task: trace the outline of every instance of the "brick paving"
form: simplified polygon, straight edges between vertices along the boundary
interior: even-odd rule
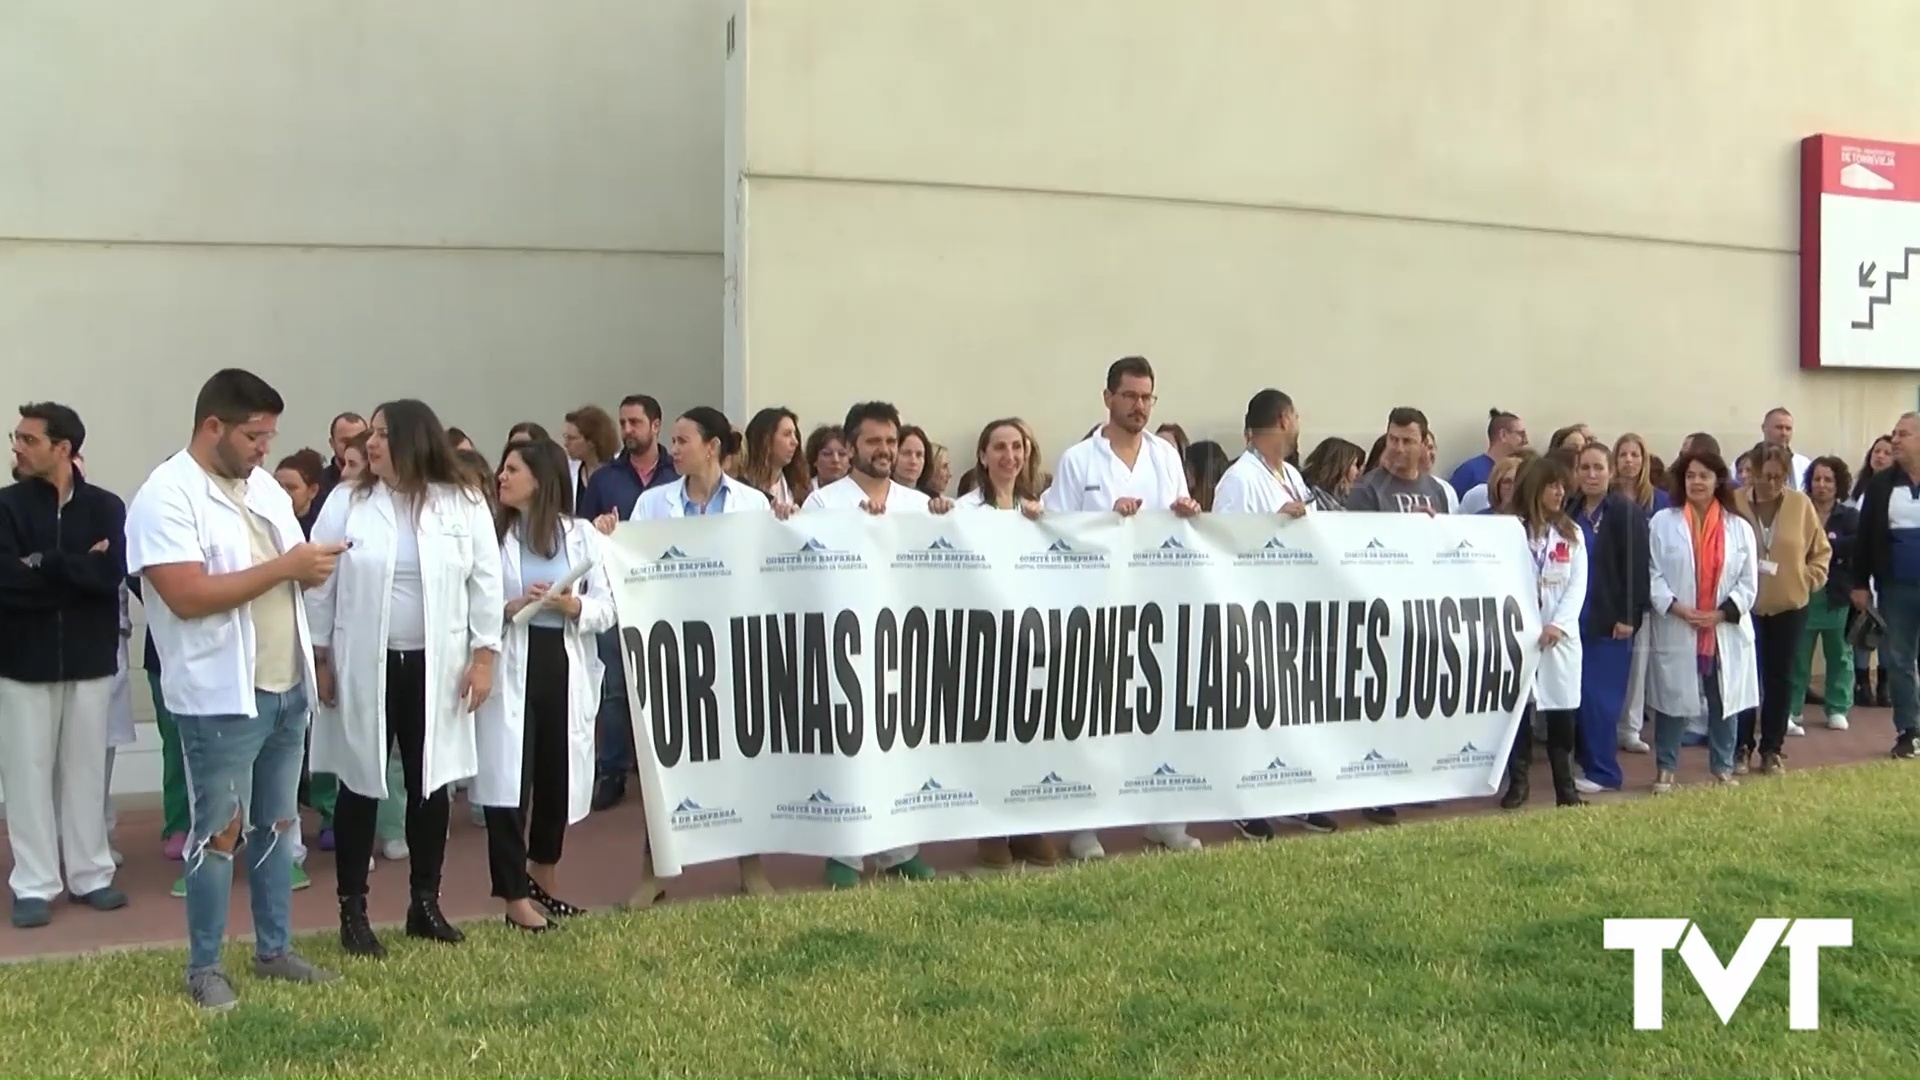
[[[158,834],[158,810],[123,811],[116,841],[126,860],[115,882],[132,897],[127,909],[102,914],[64,903],[56,904],[52,925],[31,931],[0,927],[0,962],[113,948],[184,945],[183,903],[167,894],[182,865],[165,859]],[[562,898],[596,908],[622,903],[638,883],[643,820],[636,796],[611,811],[596,814],[569,831],[560,873]],[[1808,708],[1808,736],[1787,742],[1788,766],[1794,769],[1843,765],[1884,758],[1892,744],[1892,725],[1887,709],[1860,709],[1851,715],[1852,730],[1837,733],[1821,727],[1818,708]],[[457,800],[444,880],[443,905],[450,919],[496,918],[499,903],[489,897],[484,831],[471,824],[465,803]],[[337,926],[333,889],[333,855],[313,849],[307,863],[314,887],[294,895],[293,912],[296,933],[325,931]],[[668,883],[669,903],[736,893],[739,881],[732,862],[695,867]],[[382,860],[371,880],[370,907],[377,923],[399,922],[406,906],[406,867]],[[821,888],[821,859],[796,856],[770,856],[765,860],[770,879],[781,890]],[[1650,755],[1622,754],[1627,789],[1621,794],[1589,797],[1599,803],[1646,794],[1655,771]],[[964,872],[976,865],[971,841],[928,845],[924,855],[943,873]],[[1405,821],[1498,811],[1495,798],[1460,800],[1427,810],[1402,810]],[[243,874],[237,876],[229,930],[235,935],[249,934],[251,928]],[[1707,779],[1705,748],[1684,749],[1680,777],[1683,784]],[[1143,845],[1137,830],[1108,830],[1102,839],[1110,855],[1137,851]],[[1536,750],[1533,808],[1552,806],[1546,767]],[[1226,824],[1195,825],[1193,832],[1209,844],[1237,842],[1237,834]],[[1337,814],[1342,829],[1374,828],[1355,813]],[[11,854],[0,846],[0,866],[11,870]],[[1283,843],[1305,835],[1282,827]],[[316,831],[309,827],[307,838],[311,847]]]

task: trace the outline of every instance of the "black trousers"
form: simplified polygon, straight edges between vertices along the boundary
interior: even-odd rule
[[[519,805],[515,808],[485,807],[492,895],[505,900],[525,899],[529,895],[527,862],[553,866],[561,860],[568,816],[570,783],[569,682],[570,671],[565,646],[565,630],[551,627],[529,626],[523,727],[524,736]]]
[[[1778,753],[1783,749],[1789,712],[1791,676],[1808,618],[1808,608],[1753,617],[1757,641],[1757,658],[1760,687],[1760,705],[1758,711],[1758,748],[1761,753]],[[1755,710],[1747,710],[1739,718],[1739,747],[1750,752],[1755,746]]]
[[[409,881],[413,892],[438,894],[448,838],[451,804],[445,787],[423,795],[423,760],[427,728],[426,705],[426,666],[424,649],[387,652],[385,724],[389,746],[400,754],[409,797],[405,809],[405,833],[410,852]],[[358,792],[341,782],[334,814],[337,892],[342,897],[365,897],[375,840],[379,798]]]

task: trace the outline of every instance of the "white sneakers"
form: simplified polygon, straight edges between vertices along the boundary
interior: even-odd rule
[[[1623,736],[1619,741],[1619,749],[1625,752],[1639,754],[1646,754],[1651,752],[1650,745],[1636,735]]]
[[[404,839],[396,839],[384,842],[382,849],[383,856],[390,861],[406,861],[410,855],[409,847]]]
[[[1577,775],[1573,782],[1576,791],[1585,794],[1595,794],[1607,790],[1597,783],[1592,781],[1583,775]]]
[[[1188,834],[1185,824],[1175,823],[1147,826],[1144,830],[1144,836],[1149,843],[1166,848],[1171,851],[1190,851],[1202,849],[1202,842]]]
[[[1826,718],[1825,725],[1829,730],[1840,731],[1845,731],[1849,729],[1848,717],[1843,713],[1829,713]]]
[[[1802,722],[1802,717],[1798,715],[1788,717],[1786,733],[1789,736],[1803,736],[1807,733]]]
[[[1083,861],[1103,859],[1106,854],[1096,832],[1092,831],[1075,832],[1069,839],[1068,852],[1073,859]]]

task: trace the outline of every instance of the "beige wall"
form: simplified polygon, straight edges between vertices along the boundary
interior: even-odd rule
[[[62,398],[81,410],[93,433],[87,453],[98,476],[125,491],[184,439],[198,382],[221,365],[249,366],[278,386],[289,401],[277,453],[321,443],[331,414],[418,394],[492,450],[510,422],[530,417],[556,428],[564,409],[644,389],[679,407],[720,395],[723,0],[556,0],[535,5],[469,0],[403,5],[374,0],[177,0],[161,5],[99,0],[16,0],[0,9],[0,323],[0,361],[12,396]]]
[[[565,409],[645,390],[677,409],[721,396],[722,63],[726,0],[448,0],[427,4],[361,0],[168,0],[13,0],[0,6],[0,375],[7,407],[28,399],[62,399],[78,408],[91,429],[86,452],[95,478],[128,495],[159,459],[183,445],[199,383],[219,366],[248,366],[275,384],[288,402],[275,455],[323,444],[329,416],[398,396],[421,396],[493,454],[510,422],[534,418],[557,432]],[[121,756],[117,790],[158,790],[154,730],[142,724],[140,745]],[[137,715],[150,715],[144,688],[134,694]]]
[[[746,30],[747,279],[745,394],[753,405],[788,402],[810,421],[839,413],[853,394],[891,396],[939,439],[968,444],[984,419],[1015,411],[1038,423],[1051,453],[1100,418],[1099,379],[1111,358],[1141,351],[1161,370],[1161,418],[1234,444],[1245,397],[1264,384],[1284,387],[1300,402],[1309,434],[1371,438],[1391,405],[1421,404],[1437,425],[1445,467],[1476,450],[1489,404],[1523,412],[1537,436],[1578,419],[1608,434],[1635,428],[1668,454],[1687,431],[1705,427],[1735,445],[1756,437],[1764,409],[1785,402],[1799,414],[1801,448],[1857,456],[1916,396],[1912,376],[1796,369],[1797,140],[1816,131],[1920,139],[1920,101],[1903,82],[1920,8],[1904,1],[1625,0],[1589,5],[1518,0],[1187,0],[751,0]]]

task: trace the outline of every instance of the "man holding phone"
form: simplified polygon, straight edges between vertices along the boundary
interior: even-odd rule
[[[127,570],[144,578],[150,634],[161,660],[161,696],[176,722],[188,779],[192,823],[185,853],[189,951],[186,990],[203,1009],[230,1009],[237,997],[220,961],[236,853],[245,848],[254,927],[256,977],[315,984],[336,978],[293,953],[289,938],[296,803],[315,679],[302,590],[321,584],[332,574],[343,545],[306,543],[287,494],[263,465],[276,432],[283,400],[266,382],[244,370],[217,372],[198,393],[190,445],[157,468],[136,495],[127,517]]]

